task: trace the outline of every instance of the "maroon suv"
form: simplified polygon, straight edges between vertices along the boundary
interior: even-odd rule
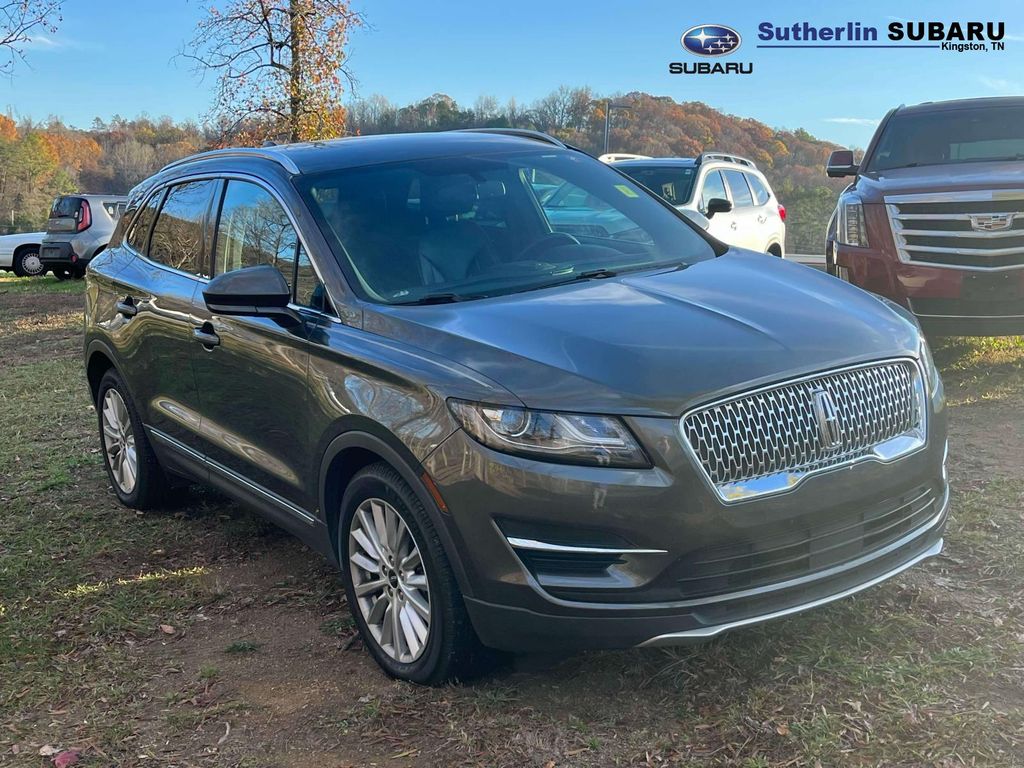
[[[927,331],[940,335],[1003,335],[1024,333],[1024,97],[959,100],[898,107],[884,117],[858,167],[850,150],[833,151],[826,170],[829,177],[854,176],[854,182],[842,193],[827,230],[826,257],[830,273],[910,308]]]

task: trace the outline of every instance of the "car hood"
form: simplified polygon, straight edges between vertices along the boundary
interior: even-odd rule
[[[1024,162],[1020,161],[947,164],[887,170],[863,175],[857,178],[856,188],[863,201],[869,203],[882,203],[885,195],[980,190],[1009,189],[1024,189]]]
[[[379,307],[367,313],[364,327],[466,365],[507,388],[528,407],[592,412],[677,416],[692,405],[719,395],[794,376],[873,359],[917,354],[919,339],[915,325],[870,294],[810,268],[761,254],[732,250],[722,257],[701,262],[682,270],[638,273],[488,299],[436,306]]]

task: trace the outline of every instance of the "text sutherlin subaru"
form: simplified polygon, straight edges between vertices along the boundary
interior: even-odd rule
[[[830,272],[861,287],[894,300],[914,312],[926,332],[938,334],[1011,335],[1024,333],[1024,97],[999,97],[928,103],[892,109],[881,122],[860,163],[855,165],[852,151],[838,149],[829,159],[827,172],[830,177],[855,177],[840,197],[827,232],[826,254]]]
[[[131,508],[154,505],[174,479],[208,483],[257,509],[339,565],[355,621],[372,656],[390,675],[422,683],[467,678],[499,650],[514,652],[682,644],[826,603],[865,589],[940,551],[949,498],[945,475],[946,417],[942,385],[918,327],[907,311],[816,270],[716,242],[667,203],[615,170],[543,134],[491,131],[382,136],[205,153],[172,164],[135,189],[113,239],[88,269],[85,354],[107,470],[116,496]],[[610,205],[634,224],[612,236],[571,235],[550,226],[538,197],[553,184],[580,186],[601,216]]]

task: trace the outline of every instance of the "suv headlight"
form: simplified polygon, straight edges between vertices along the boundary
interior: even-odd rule
[[[474,403],[452,399],[447,402],[451,411],[464,430],[483,445],[504,453],[556,462],[610,467],[639,468],[652,466],[647,457],[623,421],[616,417],[528,410],[522,408]]]
[[[839,197],[836,238],[842,245],[861,247],[869,246],[866,229],[866,224],[863,205],[857,194],[845,193]]]
[[[924,373],[927,390],[929,396],[935,398],[941,395],[942,385],[938,370],[926,339],[922,336],[919,351],[919,357]]]

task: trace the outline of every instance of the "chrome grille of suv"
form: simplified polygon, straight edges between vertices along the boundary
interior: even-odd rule
[[[723,501],[735,501],[787,490],[809,475],[868,458],[890,461],[924,446],[924,389],[917,365],[911,360],[897,360],[854,367],[776,385],[707,405],[685,415],[681,423],[683,437]]]
[[[1012,269],[1024,266],[1024,190],[979,191],[886,196],[886,208],[899,258],[904,262],[926,264],[934,266],[990,270]]]

